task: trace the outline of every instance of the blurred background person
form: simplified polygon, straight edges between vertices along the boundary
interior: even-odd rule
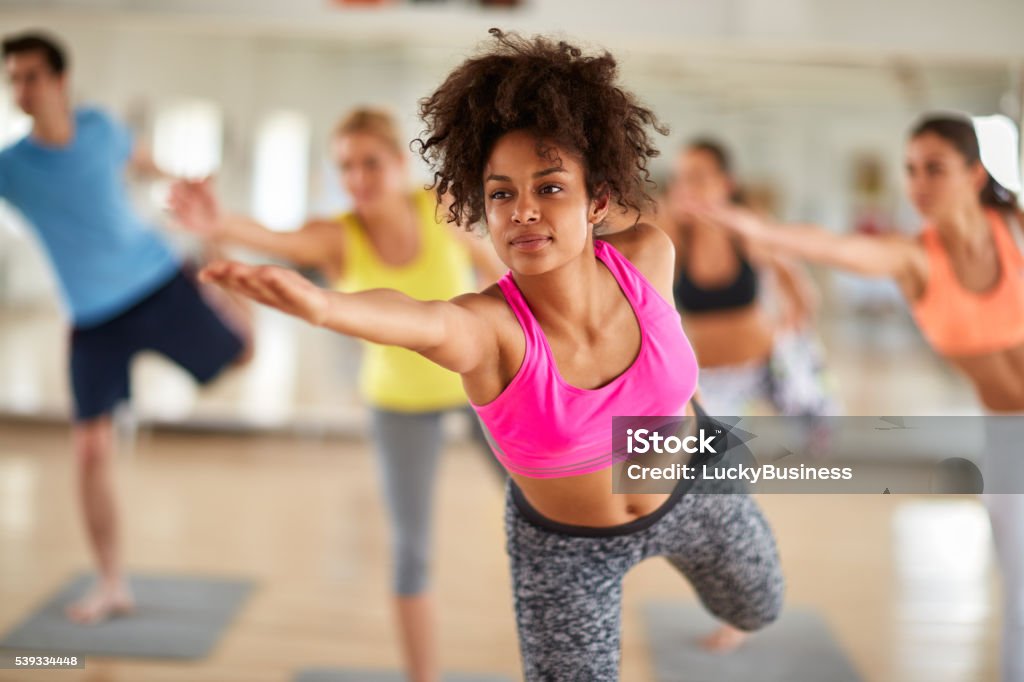
[[[342,117],[329,141],[345,192],[353,199],[353,211],[331,218],[313,218],[296,231],[272,231],[249,217],[223,212],[209,181],[180,182],[173,187],[169,204],[180,222],[192,231],[221,243],[244,246],[320,272],[325,281],[344,291],[390,288],[422,300],[446,300],[475,289],[473,267],[484,281],[496,281],[503,269],[488,242],[446,222],[433,192],[421,189],[410,192],[412,182],[401,136],[391,115],[379,109],[357,108]],[[360,390],[371,411],[371,430],[385,499],[390,516],[396,610],[407,674],[417,682],[439,679],[435,607],[430,590],[432,500],[444,436],[441,420],[446,412],[467,407],[466,397],[459,376],[432,363],[412,351],[395,346],[366,344],[361,370]],[[481,435],[478,439],[489,461],[491,456]]]
[[[129,165],[153,173],[156,169],[145,150],[135,146],[130,131],[99,108],[70,106],[67,56],[56,40],[39,32],[5,36],[2,46],[4,65],[18,107],[33,120],[30,134],[0,152],[0,196],[20,211],[35,230],[56,273],[71,322],[69,371],[74,400],[73,435],[76,482],[84,524],[98,574],[95,590],[68,609],[69,618],[91,624],[133,609],[133,600],[124,572],[114,468],[113,410],[130,396],[130,360],[140,351],[153,349],[187,370],[199,383],[207,383],[245,355],[250,333],[240,307],[231,320],[208,304],[178,254],[131,208],[123,176]]]
[[[743,416],[768,411],[787,416],[818,416],[837,413],[838,407],[825,384],[824,357],[812,331],[819,296],[814,285],[801,268],[783,256],[754,248],[687,208],[689,202],[704,202],[716,206],[743,205],[742,194],[733,173],[731,157],[723,144],[709,138],[696,138],[677,154],[661,222],[676,244],[677,270],[673,293],[701,365],[701,386],[709,413],[722,416]],[[773,277],[778,311],[773,314],[762,292],[765,270]]]
[[[907,300],[921,331],[935,350],[968,378],[988,415],[985,459],[986,488],[998,492],[984,497],[990,516],[1003,578],[1002,678],[1008,682],[1024,679],[1024,560],[1024,346],[1024,221],[1016,195],[997,182],[982,163],[978,138],[970,119],[932,114],[924,117],[913,127],[906,148],[906,190],[926,225],[917,237],[855,235],[837,235],[820,227],[804,225],[773,227],[748,210],[699,202],[688,204],[696,214],[766,248],[870,277],[887,277],[896,281]]]

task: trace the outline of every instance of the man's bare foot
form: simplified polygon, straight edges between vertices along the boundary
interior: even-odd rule
[[[98,585],[83,598],[67,607],[66,612],[67,617],[72,621],[79,624],[95,624],[109,619],[116,616],[126,615],[132,612],[135,606],[134,600],[127,586],[107,587]]]
[[[700,645],[704,650],[714,653],[726,653],[736,650],[747,638],[749,634],[724,623],[714,632],[706,636],[699,641]]]

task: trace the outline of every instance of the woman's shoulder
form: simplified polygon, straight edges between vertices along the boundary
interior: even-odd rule
[[[497,282],[478,292],[466,293],[451,299],[452,303],[462,308],[483,322],[493,331],[498,342],[498,347],[504,349],[521,349],[523,333],[516,313]]]
[[[345,210],[319,216],[310,219],[307,223],[317,223],[324,226],[332,225],[336,228],[340,228],[347,231],[354,228],[358,228],[359,224],[359,219],[354,209],[350,208]]]
[[[599,237],[604,241],[611,245],[644,274],[661,272],[666,269],[670,275],[674,268],[675,248],[672,240],[661,228],[646,222],[638,222],[631,227]]]
[[[501,314],[510,310],[505,297],[498,283],[494,283],[478,292],[471,292],[460,295],[452,299],[453,303],[474,311],[489,314]]]
[[[668,301],[672,302],[672,286],[675,268],[675,250],[671,238],[661,229],[649,223],[640,222],[627,229],[602,237],[606,242],[612,246]]]

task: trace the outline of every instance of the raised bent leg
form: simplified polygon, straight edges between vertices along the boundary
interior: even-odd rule
[[[701,601],[711,614],[740,630],[754,631],[775,621],[781,612],[784,594],[784,583],[774,539],[767,523],[753,499],[741,493],[729,494],[699,494],[687,496],[688,513],[681,522],[690,527],[678,536],[677,546],[668,553],[667,560],[693,584]]]

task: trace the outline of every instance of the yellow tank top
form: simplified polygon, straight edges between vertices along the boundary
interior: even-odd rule
[[[435,216],[436,202],[433,193],[420,190],[413,196],[420,218],[420,241],[418,253],[410,264],[396,267],[381,262],[357,217],[351,212],[337,218],[345,233],[345,259],[342,276],[334,286],[340,291],[349,292],[380,288],[395,289],[419,300],[446,300],[473,290],[473,272],[469,253],[452,232],[452,227]],[[360,371],[360,393],[373,407],[406,412],[431,411],[455,407],[466,403],[466,397],[459,376],[404,348],[366,343]]]

